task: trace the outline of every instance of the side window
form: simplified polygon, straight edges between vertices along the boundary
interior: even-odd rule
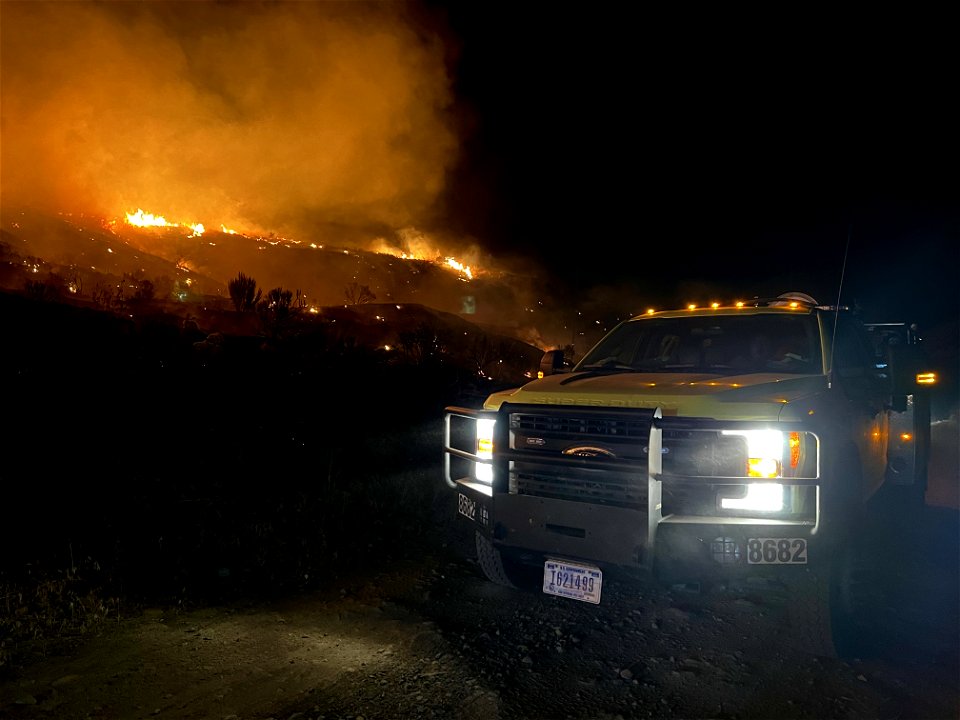
[[[837,330],[836,345],[834,351],[834,365],[837,376],[843,380],[848,393],[855,395],[863,395],[873,390],[876,373],[876,360],[867,341],[856,324],[847,318],[840,316]]]

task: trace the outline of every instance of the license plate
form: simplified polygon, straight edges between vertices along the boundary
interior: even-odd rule
[[[600,600],[602,581],[602,571],[597,567],[565,561],[548,560],[544,563],[543,586],[544,593],[595,604],[599,604]]]
[[[747,543],[747,564],[807,564],[807,541],[803,538],[748,538]]]

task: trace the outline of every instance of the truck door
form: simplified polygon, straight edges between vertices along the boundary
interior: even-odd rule
[[[863,475],[863,497],[869,497],[882,485],[886,470],[889,427],[889,411],[887,404],[889,389],[878,374],[876,358],[865,331],[860,324],[851,318],[840,315],[838,323],[834,356],[834,377],[849,405],[852,438],[859,451]]]

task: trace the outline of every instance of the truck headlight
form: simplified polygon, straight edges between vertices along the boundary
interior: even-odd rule
[[[493,455],[493,436],[495,420],[491,419],[479,419],[476,423],[476,453],[477,457],[487,459],[492,459]],[[493,480],[493,476],[492,465],[484,463],[475,463],[475,467],[474,474],[477,480],[492,484]]]
[[[723,435],[738,435],[745,438],[747,445],[747,461],[745,471],[746,477],[761,478],[774,478],[782,476],[785,441],[785,433],[774,430],[756,430],[754,431],[722,431]],[[742,497],[720,497],[721,509],[773,512],[782,510],[784,506],[783,485],[774,483],[754,483],[747,485],[747,493]],[[795,466],[794,443],[790,443],[789,461],[791,466]],[[790,433],[791,440],[795,440],[796,433]]]
[[[722,510],[740,510],[770,512],[777,512],[782,510],[784,506],[783,492],[784,486],[776,483],[756,483],[747,486],[746,496],[740,498],[728,497],[721,497],[720,502]]]

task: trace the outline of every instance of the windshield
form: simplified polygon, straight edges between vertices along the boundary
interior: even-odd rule
[[[723,374],[743,374],[769,372],[805,374],[822,373],[819,337],[815,316],[809,315],[765,314],[643,319],[626,321],[615,328],[593,348],[575,367],[574,371],[705,372]]]

